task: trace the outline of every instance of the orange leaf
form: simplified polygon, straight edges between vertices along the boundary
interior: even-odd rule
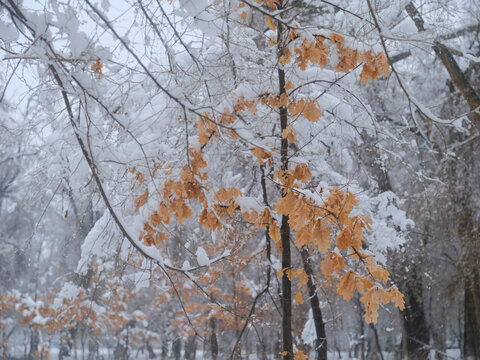
[[[294,193],[292,192],[288,192],[286,196],[283,197],[278,199],[275,205],[275,212],[280,215],[289,215],[296,205],[296,201],[297,199]]]
[[[302,112],[303,117],[309,121],[313,122],[317,122],[320,118],[321,114],[321,110],[318,108],[314,102],[309,100],[310,101],[307,101],[304,108]]]
[[[267,25],[270,30],[275,31],[276,31],[276,27],[271,17],[267,17],[266,22]]]
[[[286,93],[282,93],[280,96],[280,106],[282,107],[286,107],[288,105],[288,101],[289,101],[288,97]]]
[[[247,13],[248,12],[244,11],[237,16],[241,19],[246,19],[247,15]],[[243,5],[242,3],[241,5]]]
[[[296,136],[294,132],[293,133],[293,128],[291,124],[290,123],[282,132],[282,138],[286,138],[290,144],[297,142],[296,141]],[[283,104],[282,106],[284,106]]]
[[[298,278],[299,284],[301,286],[306,285],[308,282],[308,276],[304,270],[305,269],[295,269],[294,272],[296,278]]]
[[[337,237],[336,240],[338,249],[341,251],[348,249],[355,246],[355,244],[353,240],[352,233],[351,229],[347,227],[347,228],[343,229]]]
[[[280,254],[282,252],[282,248],[281,239],[280,229],[273,219],[272,219],[269,225],[269,229],[268,233],[271,238],[274,242]]]
[[[339,274],[341,270],[345,270],[345,265],[343,257],[340,256],[335,253],[330,253],[321,263],[321,270],[326,279],[330,279],[333,274],[335,273]]]
[[[379,306],[381,301],[379,292],[377,288],[371,288],[368,292],[361,297],[360,300],[363,304],[365,309],[365,322],[370,323],[376,324],[378,319],[378,312]]]
[[[398,307],[402,312],[405,308],[404,301],[404,295],[394,286],[392,286],[388,291],[388,292],[390,295],[390,300],[394,302],[396,307]]]
[[[249,149],[256,158],[260,165],[265,165],[265,160],[269,159],[271,158],[271,154],[270,154],[263,149],[258,147],[254,147]]]
[[[307,354],[306,356],[302,350],[300,350],[296,352],[294,356],[294,360],[306,360],[308,359]]]
[[[135,200],[135,206],[136,204],[135,212],[137,212],[141,207],[145,205],[147,201],[149,196],[149,193],[148,188],[145,193],[137,198]]]
[[[294,299],[297,304],[303,304],[304,302],[303,297],[300,291],[297,291],[295,295]]]
[[[292,281],[293,279],[293,273],[291,268],[285,268],[277,271],[277,278],[279,279],[285,275],[286,275],[289,280]]]
[[[283,66],[290,63],[291,62],[291,58],[292,54],[290,49],[286,48],[283,52],[279,59],[279,63]]]
[[[311,173],[309,168],[307,164],[301,163],[297,165],[295,169],[294,168],[293,175],[294,179],[301,181],[301,182],[306,183],[310,180],[311,176]]]
[[[337,293],[343,297],[344,299],[348,301],[352,299],[354,295],[355,289],[355,283],[356,275],[354,272],[350,271],[345,274],[342,277],[337,287]]]

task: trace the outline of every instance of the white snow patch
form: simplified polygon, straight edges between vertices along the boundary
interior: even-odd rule
[[[196,252],[197,260],[197,261],[200,266],[209,266],[211,262],[205,250],[201,247],[199,247]]]

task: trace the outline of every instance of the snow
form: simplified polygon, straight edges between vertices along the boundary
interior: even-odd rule
[[[301,335],[302,342],[311,346],[313,346],[314,345],[317,337],[316,334],[315,323],[314,325],[313,315],[311,310],[310,308],[308,315],[308,319],[306,322]]]
[[[70,48],[72,52],[73,57],[78,57],[87,49],[88,45],[88,39],[85,33],[81,32],[75,32],[77,33],[73,33],[69,36],[70,42]]]
[[[10,42],[17,40],[19,33],[15,26],[6,23],[2,20],[0,20],[0,32],[3,41]]]
[[[206,252],[203,248],[204,247],[198,247],[197,251],[196,252],[197,261],[200,266],[209,266],[211,262]]]
[[[66,282],[57,296],[57,298],[62,299],[72,299],[76,298],[79,294],[80,292],[80,288],[73,284],[69,282]]]
[[[242,196],[238,196],[235,201],[240,207],[242,211],[242,212],[251,213],[249,212],[254,211],[259,214],[263,212],[265,208],[265,206],[259,203],[259,202],[256,198],[252,197]]]

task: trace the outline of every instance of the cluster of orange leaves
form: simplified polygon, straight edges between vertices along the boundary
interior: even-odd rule
[[[377,322],[379,304],[393,302],[398,307],[403,309],[403,295],[393,286],[385,290],[381,284],[387,284],[389,273],[375,263],[372,256],[363,252],[362,247],[365,232],[370,231],[370,219],[363,215],[350,216],[358,201],[352,193],[336,189],[331,190],[321,207],[298,189],[299,183],[308,184],[311,174],[307,164],[298,164],[295,168],[288,171],[277,170],[274,174],[273,180],[284,190],[283,196],[278,199],[273,210],[267,207],[260,212],[251,209],[243,210],[237,199],[243,194],[236,188],[218,190],[214,195],[214,204],[208,206],[201,188],[195,178],[191,169],[187,167],[182,174],[182,181],[168,181],[163,192],[163,201],[159,210],[153,213],[149,222],[145,223],[145,230],[140,237],[146,245],[155,245],[155,236],[164,236],[154,228],[160,224],[168,224],[172,213],[180,224],[193,215],[185,200],[197,200],[205,206],[199,217],[200,225],[210,231],[221,231],[224,227],[222,223],[234,217],[238,210],[243,219],[258,229],[267,229],[279,252],[282,252],[280,229],[274,216],[283,215],[288,216],[290,228],[295,233],[295,245],[299,248],[306,246],[326,255],[321,264],[321,270],[327,281],[339,277],[337,292],[346,300],[350,300],[356,290],[360,295],[360,300],[364,305],[366,312],[365,317],[367,322]],[[298,278],[299,287],[294,300],[301,305],[303,301],[300,289],[307,283],[307,276],[302,269],[283,269],[276,275],[281,276],[285,273],[290,279]],[[347,271],[345,256],[356,261],[362,272]],[[255,148],[260,163],[268,157]],[[147,203],[148,192],[141,197],[141,204]],[[202,167],[206,166],[200,152],[196,161],[202,161]]]
[[[227,134],[234,140],[238,138],[234,130],[228,127],[236,120],[239,114],[247,112],[252,115],[257,115],[259,105],[272,110],[277,110],[283,107],[287,109],[288,113],[293,121],[301,116],[311,122],[318,122],[321,116],[321,110],[318,104],[315,100],[305,99],[290,99],[287,93],[283,93],[279,96],[269,93],[261,94],[258,98],[246,100],[242,95],[236,100],[232,110],[227,110],[223,112],[219,119],[215,119],[206,113],[198,119],[198,140],[201,146],[206,144],[213,138],[218,136],[222,132]],[[269,153],[258,147],[251,147],[251,152],[263,166],[271,156]],[[282,138],[287,138],[290,143],[296,142],[296,136],[291,123],[282,133]],[[288,81],[285,86],[285,90],[290,90],[294,86],[292,82]]]
[[[112,329],[117,331],[122,329],[126,325],[128,321],[121,313],[126,310],[127,304],[135,297],[134,293],[122,287],[119,282],[113,281],[106,281],[105,285],[111,295],[107,301],[110,306],[106,308],[106,311],[96,312],[92,305],[92,301],[82,289],[75,297],[62,299],[61,303],[56,303],[54,294],[50,293],[34,302],[31,298],[19,292],[13,293],[6,293],[0,294],[0,320],[3,312],[15,311],[22,316],[18,326],[24,326],[33,328],[51,334],[59,331],[62,329],[70,329],[81,323],[85,326],[92,328],[98,334],[102,333],[102,329]],[[92,282],[99,282],[99,276],[92,276]]]
[[[332,32],[329,39],[330,43],[335,46],[339,59],[334,66],[335,71],[346,73],[363,63],[362,71],[360,77],[363,84],[368,80],[375,80],[380,76],[386,79],[390,73],[386,56],[383,52],[375,54],[370,50],[362,52],[345,45],[345,37]],[[328,56],[331,51],[325,43],[327,37],[320,35],[314,35],[314,41],[303,39],[299,45],[298,41],[301,37],[295,30],[291,29],[288,35],[288,41],[298,43],[290,47],[281,45],[282,53],[279,58],[279,63],[284,66],[292,62],[294,52],[296,56],[293,60],[301,70],[306,70],[308,63],[315,64],[324,69],[328,63]],[[261,0],[256,0],[257,3],[266,5],[275,11],[278,1],[274,0],[265,1]],[[274,20],[270,16],[266,16],[266,24],[269,29],[275,32],[276,28]],[[276,45],[277,41],[275,38],[271,38],[268,42],[270,46]],[[242,19],[246,19],[247,13],[244,11],[238,16]],[[291,47],[294,47],[292,52]]]
[[[346,73],[363,63],[362,71],[360,77],[363,84],[368,80],[374,80],[380,77],[387,78],[390,72],[386,55],[382,52],[375,54],[370,50],[362,52],[345,45],[345,37],[332,33],[329,39],[330,43],[334,45],[339,58],[337,63],[333,66],[335,71]],[[316,35],[313,42],[304,38],[300,45],[294,46],[294,52],[296,56],[293,60],[301,70],[306,70],[309,62],[317,65],[321,68],[326,68],[328,61],[328,55],[331,51],[325,43],[326,38],[323,36]],[[284,47],[282,54],[279,59],[280,64],[284,66],[292,62],[293,54],[289,47]],[[292,29],[288,37],[293,41],[301,37]]]
[[[208,205],[201,185],[199,181],[208,179],[208,174],[202,171],[207,165],[201,152],[190,148],[189,151],[189,164],[184,166],[180,175],[180,179],[176,181],[172,180],[166,181],[160,195],[162,198],[156,211],[151,214],[149,220],[144,223],[144,230],[138,238],[148,246],[154,246],[158,247],[163,244],[168,240],[168,235],[163,231],[156,230],[169,224],[173,214],[179,224],[183,223],[193,215],[191,208],[187,203],[188,200],[197,200],[207,209]],[[146,204],[149,198],[148,188],[142,195],[135,199],[136,211]]]

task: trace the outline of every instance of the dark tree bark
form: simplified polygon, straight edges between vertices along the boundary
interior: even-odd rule
[[[476,323],[476,300],[475,287],[478,287],[478,285],[474,283],[467,277],[465,278],[464,301],[464,342],[463,346],[464,358],[466,360],[476,360],[480,358],[480,354],[477,348],[477,341],[479,334],[479,330]]]
[[[180,360],[181,354],[181,350],[182,344],[180,338],[176,338],[173,343],[173,344],[172,348],[175,360]]]
[[[162,342],[162,349],[161,358],[162,360],[166,360],[168,355],[168,346],[167,341],[165,338]]]
[[[405,309],[402,313],[402,320],[405,332],[404,344],[408,360],[423,360],[428,358],[429,351],[425,347],[429,342],[429,330],[427,325],[423,302],[422,287],[422,279],[417,274],[417,269],[414,263],[408,273],[408,280],[402,284],[402,291],[405,296]]]
[[[185,347],[185,360],[195,360],[196,350],[196,336],[194,335],[192,336],[190,336],[187,343]]]
[[[127,355],[127,350],[122,344],[118,343],[117,344],[114,350],[114,354],[113,355],[115,359],[124,360],[126,359]]]
[[[37,359],[36,354],[38,351],[39,341],[40,343],[39,333],[38,329],[35,328],[31,330],[30,344],[30,348],[28,356],[28,360],[32,360]]]
[[[152,347],[148,341],[145,346],[146,346],[146,349],[149,355],[149,359],[155,359],[156,357],[156,356]]]
[[[210,321],[211,332],[210,341],[211,352],[212,356],[212,360],[217,360],[218,354],[218,344],[216,332],[216,323],[214,318],[211,318]]]
[[[283,342],[282,355],[282,359],[287,360],[293,360],[292,314],[292,307],[291,282],[285,270],[282,277],[282,293],[281,297],[282,311],[282,336]],[[282,269],[291,269],[290,231],[289,220],[288,216],[283,215],[280,229],[282,248]],[[286,172],[288,169],[289,160],[288,159],[288,139],[281,137],[281,147],[280,151],[281,157],[281,169]],[[283,106],[280,109],[280,134],[287,128],[288,122],[287,108]],[[285,86],[286,82],[284,69],[278,67],[279,87],[279,95],[286,94]],[[283,29],[281,23],[277,23],[277,39],[280,45],[283,40]],[[287,192],[283,188],[281,196],[286,196]],[[284,5],[282,1],[278,8],[282,9]],[[280,47],[278,57],[284,51]]]
[[[301,253],[304,269],[308,277],[307,287],[308,287],[310,303],[312,311],[315,328],[317,337],[315,342],[316,356],[316,360],[327,360],[327,341],[325,329],[325,325],[323,319],[316,287],[313,281],[313,271],[307,248],[303,247],[300,251]]]
[[[467,202],[470,199],[464,198],[462,202],[463,206],[463,211],[459,219],[459,237],[464,247],[463,265],[464,285],[464,310],[463,355],[466,360],[475,360],[480,359],[480,282],[478,260],[480,253],[480,243],[477,232],[474,231],[473,214]]]

